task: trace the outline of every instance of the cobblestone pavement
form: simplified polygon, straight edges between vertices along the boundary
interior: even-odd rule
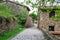
[[[25,30],[14,37],[9,40],[45,40],[44,37],[43,33],[39,30],[35,28],[29,28]]]
[[[45,40],[44,35],[41,30],[37,29],[37,24],[34,24],[34,27],[30,28],[27,29],[18,34],[14,37],[9,39],[10,40]]]

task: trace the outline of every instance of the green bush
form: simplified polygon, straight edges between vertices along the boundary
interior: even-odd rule
[[[15,19],[17,18],[13,15],[13,11],[12,8],[8,8],[6,4],[7,3],[2,3],[0,6],[0,16],[7,18],[10,20],[11,18],[15,18]]]
[[[37,15],[33,13],[32,13],[28,16],[30,16],[35,20],[37,20]]]
[[[32,17],[33,21],[36,20],[37,20],[37,15],[33,13],[29,14],[31,15],[28,15]]]
[[[22,31],[26,29],[27,28],[23,28],[26,26],[20,25],[17,26],[19,27],[11,31],[4,33],[4,35],[0,35],[0,40],[8,40],[10,38],[15,36]]]
[[[20,12],[18,12],[18,16],[17,17],[19,25],[20,24],[24,25],[24,24],[26,21],[28,15],[27,10],[23,7],[22,7]]]
[[[0,6],[0,16],[2,16],[9,19],[10,21],[11,18],[15,18],[18,22],[20,24],[24,24],[26,21],[28,14],[26,8],[22,7],[21,8],[20,12],[17,13],[17,17],[16,17],[12,14],[14,14],[14,12],[12,8],[8,8],[6,4],[7,3],[2,3]]]
[[[59,21],[60,19],[60,6],[54,6],[54,8],[47,7],[43,8],[39,7],[38,8],[40,12],[40,9],[46,10],[48,13],[51,12],[52,9],[56,9],[55,12],[55,16],[52,17],[52,20],[55,21]]]
[[[60,19],[60,10],[55,10],[55,16],[52,17],[52,20],[55,21],[59,21]],[[60,6],[56,6],[55,9],[60,9]]]

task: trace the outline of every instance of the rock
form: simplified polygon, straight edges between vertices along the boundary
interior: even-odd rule
[[[32,27],[33,26],[33,22],[31,17],[29,16],[26,21],[25,26],[28,27]]]

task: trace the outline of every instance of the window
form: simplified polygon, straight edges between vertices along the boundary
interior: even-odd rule
[[[49,26],[49,31],[54,31],[54,26]]]
[[[55,11],[53,9],[49,14],[50,19],[52,16],[55,16]]]

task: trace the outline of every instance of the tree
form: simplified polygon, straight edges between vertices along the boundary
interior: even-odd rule
[[[23,25],[23,23],[24,25],[28,16],[28,11],[27,13],[26,8],[22,7],[21,6],[21,11],[17,13],[19,14],[17,14],[18,23]]]
[[[32,6],[29,6],[33,8],[32,10],[34,10],[34,8],[36,8],[39,10],[35,12],[39,13],[37,15],[40,15],[39,11],[40,13],[41,7],[44,9],[45,6],[48,1],[52,4],[54,3],[54,0],[35,0],[35,2],[32,1],[34,0],[25,0],[25,2],[27,5],[32,4]],[[46,3],[45,4],[45,2],[46,2]],[[42,3],[42,6],[41,5]],[[38,8],[38,7],[39,7],[40,8]],[[40,16],[38,16],[38,17],[39,17]]]
[[[26,4],[32,3],[31,4],[33,5],[31,6],[33,9],[36,8],[40,10],[41,9],[37,7],[40,7],[42,3],[43,8],[45,4],[45,0],[34,0],[37,2],[33,3],[32,0],[28,0],[27,2],[26,0]],[[34,16],[36,15],[32,14],[31,13],[33,20],[35,17]],[[36,11],[38,16],[39,17],[40,15],[41,14],[37,12],[39,11]],[[41,20],[39,20],[40,18],[38,18],[38,20],[39,21]],[[39,27],[39,24],[38,25]],[[39,23],[39,22],[38,22],[38,23]]]
[[[37,15],[33,13],[32,13],[28,16],[31,16],[33,20],[34,23],[34,20],[37,20]]]
[[[50,4],[52,7],[55,0],[46,0],[51,3]]]

